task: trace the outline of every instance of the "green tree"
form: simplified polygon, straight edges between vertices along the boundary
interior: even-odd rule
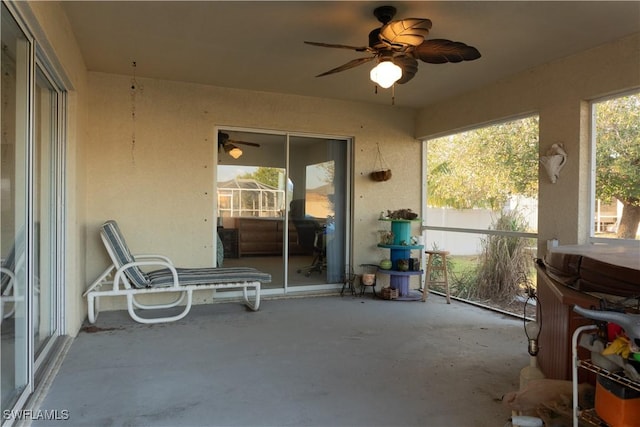
[[[427,157],[429,172],[427,179],[430,205],[462,209],[479,208],[500,209],[512,194],[536,197],[538,189],[538,116],[485,127],[437,139],[430,141]]]
[[[264,209],[271,206],[274,209],[282,209],[282,201],[279,201],[278,197],[275,193],[266,191],[254,192],[246,191],[242,193],[242,205],[248,209],[252,209],[253,215],[262,217],[263,213],[259,212],[259,208]],[[237,176],[240,179],[252,179],[261,184],[269,187],[275,190],[279,189],[280,180],[283,170],[279,168],[263,167],[259,167],[253,172]]]
[[[335,161],[331,160],[331,161],[322,162],[317,166],[323,170],[323,180],[325,184],[329,184],[333,183],[335,176]]]
[[[239,176],[239,178],[246,179],[253,179],[261,183],[272,187],[278,190],[279,186],[279,180],[282,173],[282,169],[278,168],[264,167],[259,167],[255,172],[249,173]]]
[[[624,205],[617,232],[617,238],[635,239],[640,221],[640,93],[609,100],[596,104],[595,111],[596,135],[596,197],[603,200],[617,199]]]

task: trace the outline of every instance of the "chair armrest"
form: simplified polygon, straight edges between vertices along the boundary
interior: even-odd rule
[[[123,284],[127,288],[127,281],[122,280],[122,277],[127,269],[138,266],[158,266],[162,267],[167,268],[171,271],[173,278],[174,286],[178,286],[179,284],[177,272],[174,266],[169,262],[161,260],[157,260],[153,261],[135,261],[125,264],[119,268],[117,270],[114,277],[113,284],[113,290],[116,291],[120,288],[118,285],[121,280]]]
[[[134,255],[134,259],[138,259],[143,260],[141,259],[148,260],[160,260],[165,262],[171,265],[173,265],[171,259],[165,256],[156,254],[136,254],[138,255]]]

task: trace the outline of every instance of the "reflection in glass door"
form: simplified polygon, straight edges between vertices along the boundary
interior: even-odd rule
[[[284,273],[284,238],[287,234],[285,228],[285,214],[287,203],[286,157],[286,136],[280,135],[223,129],[218,134],[217,201],[217,233],[224,249],[218,263],[226,267],[241,266],[254,267],[272,275],[272,282],[262,288],[283,288],[285,282]]]
[[[56,210],[56,171],[54,155],[57,139],[58,94],[42,70],[38,67],[36,75],[36,85],[34,109],[34,189],[33,207],[34,263],[33,328],[35,353],[37,357],[54,332],[56,325],[54,320],[56,296],[55,275],[55,258],[58,251],[55,250]]]
[[[218,254],[224,267],[245,266],[257,268],[272,275],[272,283],[265,285],[266,293],[283,293],[291,286],[305,290],[326,288],[328,284],[340,283],[343,274],[346,256],[347,204],[347,163],[348,141],[328,138],[222,129],[218,134],[218,165],[216,174],[218,233],[223,252]]]
[[[2,260],[0,275],[1,292],[0,297],[1,346],[0,351],[1,407],[3,411],[13,405],[29,382],[28,305],[27,224],[28,190],[28,144],[29,54],[30,48],[27,40],[3,3],[1,15],[1,86],[0,90],[1,102],[0,199],[0,256]]]
[[[344,269],[345,252],[346,206],[346,164],[347,144],[345,140],[335,140],[313,137],[291,136],[289,147],[289,174],[292,184],[292,199],[290,203],[289,222],[295,237],[289,247],[288,262],[289,267],[288,286],[305,286],[340,282]]]

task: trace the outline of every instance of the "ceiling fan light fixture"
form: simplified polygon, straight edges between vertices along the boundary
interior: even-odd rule
[[[225,144],[224,149],[224,151],[232,157],[232,158],[237,159],[242,156],[243,152],[240,148],[234,145],[229,143],[230,144]]]
[[[402,70],[400,67],[389,60],[385,60],[380,62],[371,70],[370,75],[371,80],[379,86],[386,89],[390,87],[397,81],[402,77]]]

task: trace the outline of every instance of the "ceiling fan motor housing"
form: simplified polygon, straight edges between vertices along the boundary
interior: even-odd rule
[[[396,8],[392,6],[387,5],[385,6],[381,6],[373,10],[374,15],[382,24],[386,24],[392,20],[396,13]]]
[[[388,23],[392,20],[396,13],[396,8],[392,6],[381,6],[376,8],[373,13],[376,18],[384,25]],[[383,48],[385,46],[381,41],[379,36],[381,27],[373,30],[369,33],[369,47],[376,49]]]

